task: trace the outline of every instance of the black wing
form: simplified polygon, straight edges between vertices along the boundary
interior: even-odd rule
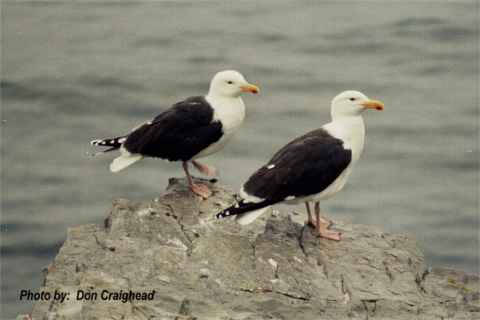
[[[317,129],[294,140],[278,151],[267,164],[255,172],[243,186],[246,193],[271,202],[279,202],[288,197],[303,197],[319,193],[328,187],[345,169],[351,161],[351,150],[343,148],[343,141],[332,136],[323,129]]]
[[[259,198],[256,202],[251,199],[244,199],[216,214],[217,219],[234,215],[238,215],[263,208],[282,201],[290,197],[303,197],[319,193],[328,187],[346,168],[351,160],[351,150],[343,148],[343,141],[332,136],[322,128],[308,133],[292,141],[277,152],[266,165],[255,172],[243,186],[244,191],[249,195]]]
[[[156,157],[176,161],[180,160],[185,161],[189,160],[201,151],[220,139],[223,136],[222,125],[219,121],[213,121],[214,111],[204,97],[191,97],[174,105],[169,109],[157,116],[150,122],[144,124],[130,133],[124,145],[127,151],[140,154],[151,157]]]

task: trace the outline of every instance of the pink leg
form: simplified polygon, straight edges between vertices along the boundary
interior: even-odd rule
[[[321,222],[320,215],[320,206],[319,202],[315,202],[316,227],[316,229],[318,236],[328,239],[338,241],[342,240],[341,239],[341,233],[332,231],[328,229],[328,226]]]
[[[315,227],[316,225],[312,217],[310,205],[310,202],[306,201],[305,204],[308,216],[308,220],[306,221],[305,222],[306,225],[311,225],[309,226]],[[320,217],[320,222],[323,226],[324,224],[327,229],[332,223],[331,221]]]
[[[305,202],[305,204],[308,216],[308,220],[304,223],[306,223],[306,225],[315,226],[315,223],[314,223],[311,213],[310,204],[307,200],[307,202]]]
[[[212,177],[217,176],[217,171],[214,167],[199,163],[198,161],[192,160],[192,163],[197,170],[203,174],[204,174],[207,176]]]
[[[188,162],[183,162],[182,165],[184,170],[186,174],[187,180],[191,191],[205,199],[206,199],[211,195],[211,191],[210,190],[206,185],[202,184],[195,184],[192,179],[189,173],[188,168]]]
[[[324,225],[328,228],[332,223],[332,221],[324,218],[320,217],[320,223]]]

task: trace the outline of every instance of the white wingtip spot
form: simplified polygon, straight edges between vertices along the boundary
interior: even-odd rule
[[[269,166],[268,164],[267,169],[271,169],[275,168],[275,165],[273,164],[270,165]]]
[[[117,141],[120,143],[122,143],[126,141],[126,138],[122,138]]]

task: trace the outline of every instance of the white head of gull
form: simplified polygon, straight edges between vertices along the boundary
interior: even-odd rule
[[[259,88],[257,86],[250,84],[240,72],[233,70],[226,70],[217,73],[212,79],[210,85],[209,91],[207,96],[214,97],[239,97],[242,92],[248,92],[256,94],[259,92]]]

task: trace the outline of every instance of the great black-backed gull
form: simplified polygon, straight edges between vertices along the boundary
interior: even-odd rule
[[[359,91],[346,91],[333,98],[331,105],[331,122],[292,141],[279,150],[270,161],[255,172],[242,187],[240,191],[241,201],[217,214],[216,218],[221,218],[234,215],[240,224],[248,224],[265,212],[268,207],[278,203],[296,204],[305,203],[308,215],[308,224],[314,225],[319,236],[335,240],[340,240],[340,233],[328,230],[329,221],[320,218],[320,201],[331,197],[343,188],[353,168],[363,151],[365,138],[365,127],[362,114],[365,109],[383,110],[384,106],[381,102],[370,99]],[[314,202],[316,221],[313,221],[309,203]]]
[[[184,170],[191,190],[196,194],[206,198],[210,195],[210,190],[206,185],[193,182],[188,169],[189,161],[193,164],[196,169],[209,176],[217,175],[215,168],[199,163],[196,159],[210,155],[222,149],[228,141],[243,123],[245,116],[245,106],[240,96],[242,92],[258,93],[260,88],[247,82],[241,73],[231,70],[226,70],[216,74],[211,81],[209,90],[207,95],[190,97],[175,104],[170,108],[149,121],[136,128],[128,134],[106,139],[97,139],[90,142],[95,146],[108,147],[104,152],[119,150],[121,155],[112,161],[110,168],[111,172],[117,172],[146,157],[151,157],[165,159],[171,161],[182,161]]]

